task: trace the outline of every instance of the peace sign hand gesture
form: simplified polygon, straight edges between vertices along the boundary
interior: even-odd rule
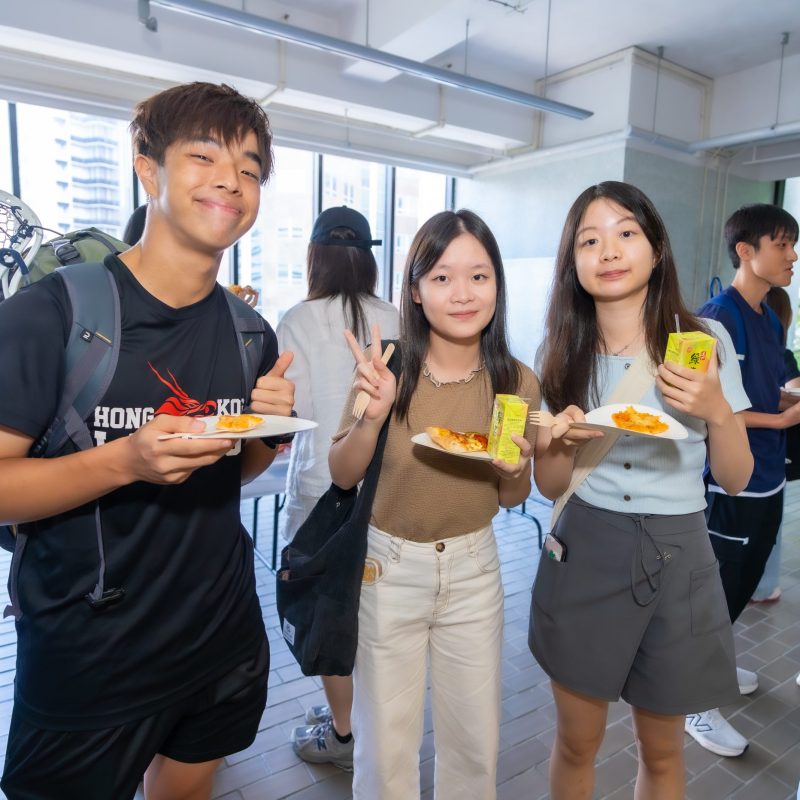
[[[396,382],[393,372],[381,361],[381,338],[379,326],[376,324],[371,327],[372,340],[368,356],[364,352],[351,331],[345,329],[344,334],[356,362],[356,377],[353,385],[356,391],[366,391],[370,398],[362,419],[382,424],[388,416],[395,401],[396,393]]]

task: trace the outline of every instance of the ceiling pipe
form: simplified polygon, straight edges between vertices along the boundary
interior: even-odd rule
[[[383,65],[415,77],[546,112],[560,114],[577,119],[589,118],[593,112],[485,81],[456,73],[372,48],[303,29],[242,11],[199,0],[149,0],[153,5],[250,30],[278,39],[356,59]]]
[[[720,136],[691,143],[688,147],[689,151],[695,153],[713,149],[760,143],[781,138],[787,136],[795,136],[800,134],[800,121],[796,122],[786,123],[765,128]]]
[[[619,130],[572,142],[544,148],[528,147],[522,148],[516,152],[498,156],[493,156],[486,162],[473,166],[470,170],[472,176],[506,167],[510,164],[521,165],[551,157],[562,155],[591,146],[605,145],[632,140],[654,145],[688,156],[697,156],[707,151],[749,145],[756,145],[791,137],[796,138],[800,132],[800,122],[795,122],[764,129],[756,130],[688,143],[629,125]],[[743,162],[748,165],[765,162],[769,159],[760,159],[756,161]],[[789,156],[780,156],[770,160],[788,160]]]

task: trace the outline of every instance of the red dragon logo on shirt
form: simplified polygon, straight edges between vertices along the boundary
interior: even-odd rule
[[[203,416],[215,414],[217,408],[217,401],[210,400],[202,403],[190,397],[179,385],[174,375],[168,370],[168,374],[171,380],[167,380],[161,376],[157,370],[148,361],[148,365],[157,378],[173,392],[174,396],[170,397],[155,411],[155,415],[164,414],[175,416]]]

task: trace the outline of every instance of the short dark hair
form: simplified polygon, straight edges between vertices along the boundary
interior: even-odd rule
[[[518,392],[521,375],[520,365],[510,354],[506,327],[507,303],[506,285],[502,260],[496,239],[487,224],[471,210],[462,209],[457,211],[443,211],[433,216],[423,224],[415,236],[407,256],[401,293],[401,345],[402,359],[401,376],[395,409],[397,420],[407,418],[412,396],[417,385],[423,362],[429,344],[430,326],[421,305],[414,301],[413,292],[422,278],[435,267],[452,241],[464,234],[472,235],[485,249],[493,267],[497,289],[495,314],[481,334],[480,346],[481,358],[489,375],[493,394]]]
[[[341,246],[333,246],[311,242],[308,247],[307,260],[308,300],[341,297],[347,325],[362,344],[368,344],[367,321],[362,302],[364,295],[374,296],[378,278],[378,266],[372,251],[357,245],[347,246],[347,240],[357,241],[357,234],[349,228],[337,227],[328,232],[329,237],[336,240]]]
[[[227,144],[240,141],[252,130],[257,137],[257,152],[261,161],[261,184],[266,183],[273,169],[272,135],[267,115],[255,100],[246,97],[228,85],[194,82],[176,86],[161,92],[141,102],[136,106],[130,128],[132,136],[134,153],[153,158],[159,164],[163,164],[167,148],[177,141],[201,139],[211,135]]]
[[[724,233],[729,255],[734,268],[738,269],[740,262],[736,249],[738,243],[743,242],[752,246],[758,251],[761,238],[768,234],[773,241],[783,235],[796,242],[798,238],[798,222],[790,213],[778,206],[767,204],[754,204],[742,207],[732,214],[725,224]]]
[[[142,204],[135,209],[131,215],[126,225],[123,235],[123,241],[132,247],[138,243],[142,236],[144,231],[147,209],[147,204]]]

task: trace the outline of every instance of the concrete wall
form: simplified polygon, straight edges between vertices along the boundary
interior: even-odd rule
[[[723,223],[734,210],[744,204],[773,201],[773,183],[751,181],[726,173],[723,165],[704,166],[700,160],[695,164],[629,148],[625,159],[624,180],[641,188],[652,200],[665,221],[677,264],[684,299],[691,309],[702,303],[707,298],[709,281],[713,275],[719,275],[725,286],[734,275],[721,236]]]
[[[580,192],[588,186],[604,180],[625,180],[638,186],[652,199],[665,221],[676,258],[684,300],[691,309],[700,305],[707,296],[710,277],[716,273],[727,286],[733,275],[721,236],[722,225],[732,211],[745,203],[772,202],[773,183],[747,180],[730,174],[724,164],[710,163],[707,167],[701,159],[687,156],[675,157],[649,152],[621,143],[599,152],[582,153],[573,152],[545,161],[510,166],[505,170],[479,175],[472,179],[459,179],[456,184],[456,207],[469,207],[482,216],[493,230],[505,259],[536,259],[538,264],[555,256],[563,224],[569,207]],[[518,283],[517,291],[529,294],[535,283],[537,297],[529,299],[526,318],[511,305],[510,324],[520,354],[527,356],[529,348],[519,346],[526,328],[532,341],[538,336],[541,320],[529,318],[531,313],[543,313],[537,304],[549,287],[544,276],[520,276],[509,268],[510,294],[516,292],[512,279]],[[517,271],[529,262],[521,261],[514,266]]]
[[[562,227],[569,208],[579,193],[590,185],[605,180],[619,180],[623,179],[625,151],[621,144],[604,151],[582,155],[572,155],[519,167],[511,171],[485,174],[472,179],[457,179],[455,198],[456,206],[470,208],[483,217],[494,233],[505,258],[553,257],[556,253]]]

